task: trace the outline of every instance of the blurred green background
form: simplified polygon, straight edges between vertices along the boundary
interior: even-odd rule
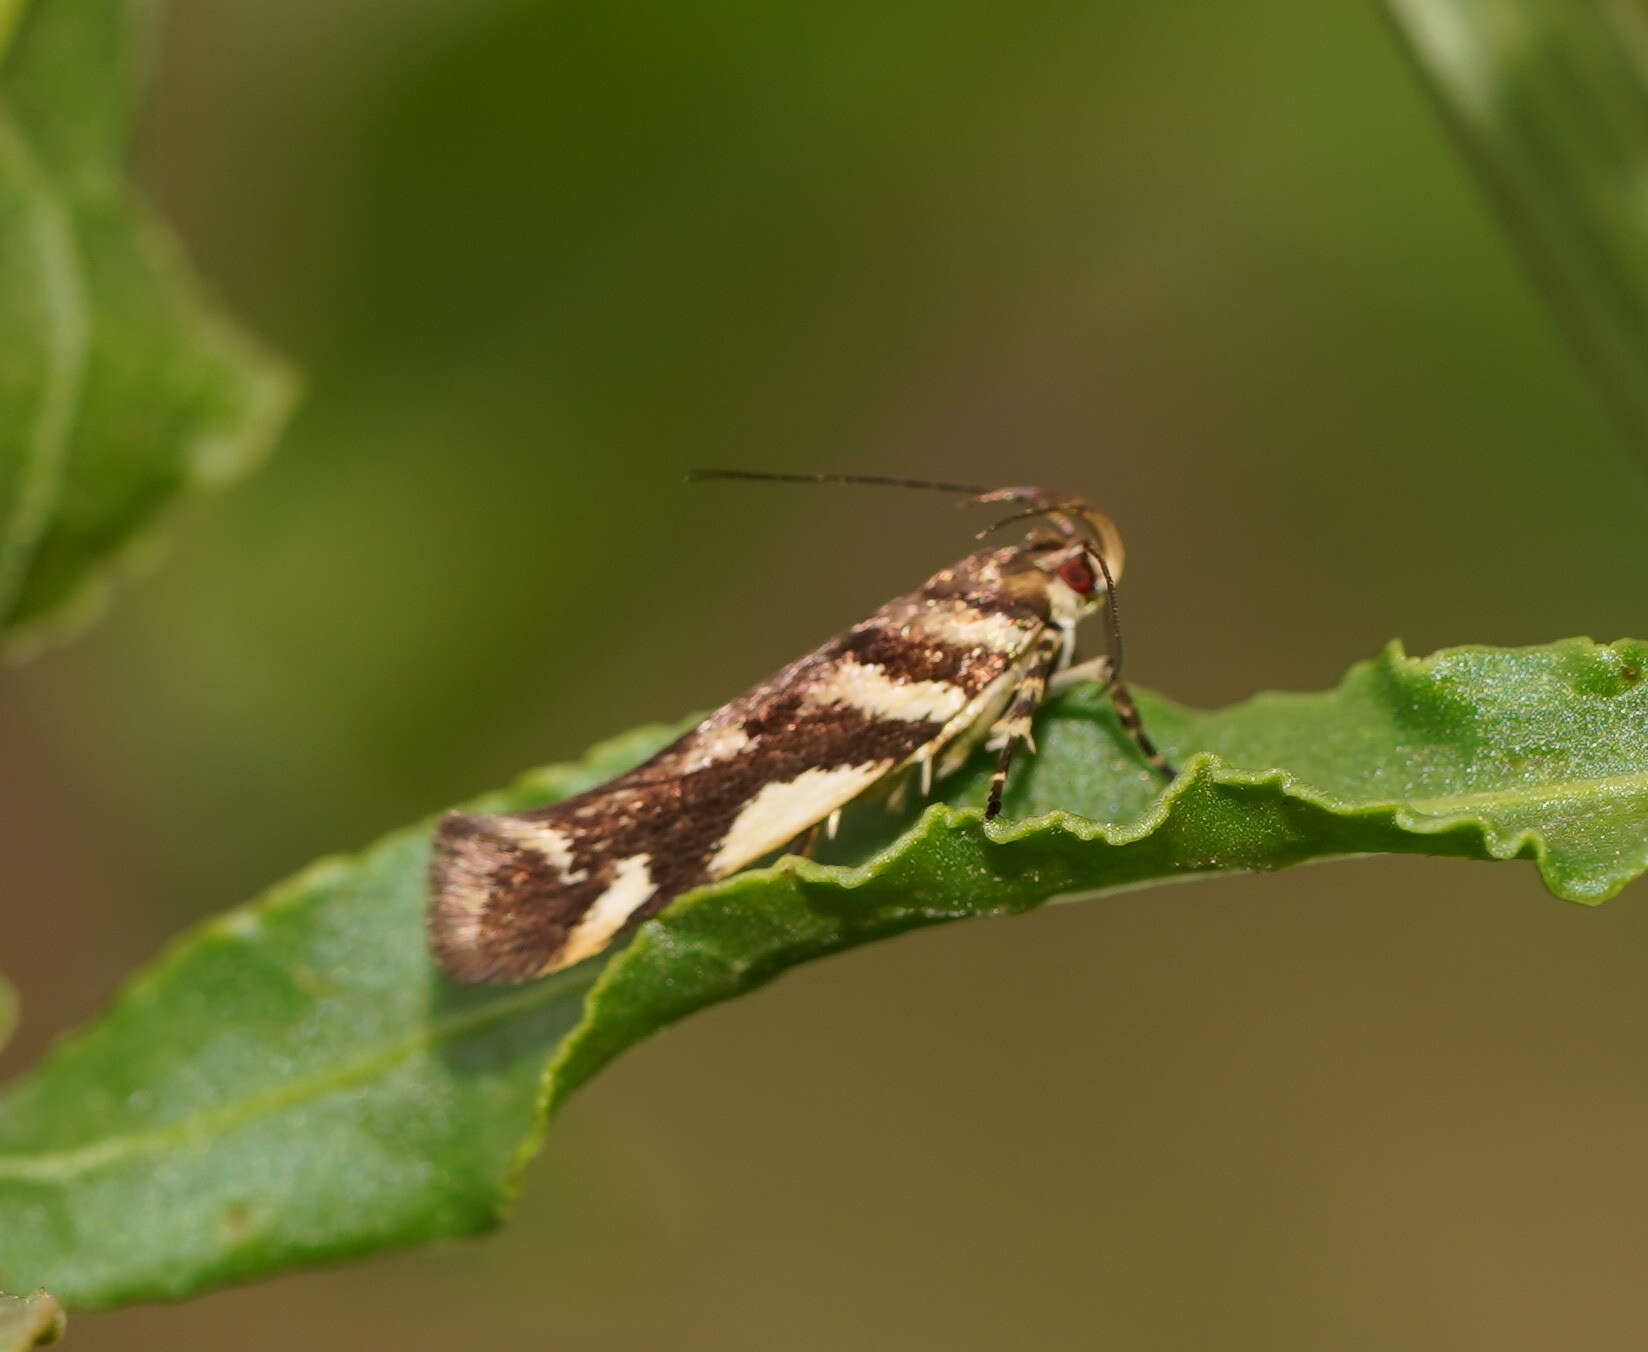
[[[1262,687],[1319,688],[1394,635],[1418,653],[1446,644],[1648,635],[1641,552],[1648,493],[1376,14],[1363,4],[752,4],[178,0],[144,134],[142,175],[231,309],[306,369],[309,400],[271,466],[182,529],[166,564],[84,639],[5,675],[3,804],[13,851],[12,949],[26,1020],[3,1065],[17,1070],[180,928],[295,869],[633,724],[720,702],[968,547],[948,503],[889,491],[681,484],[689,465],[889,472],[1067,487],[1106,505],[1130,539],[1126,616],[1134,678],[1196,704],[1224,703]],[[74,1347],[734,1349],[1627,1348],[1646,1324],[1648,916],[1632,892],[1596,912],[1548,899],[1529,867],[1382,859],[1156,891],[924,933],[809,967],[631,1051],[557,1121],[512,1224],[495,1237],[155,1308],[74,1320]]]

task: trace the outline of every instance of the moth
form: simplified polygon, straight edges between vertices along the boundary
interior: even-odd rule
[[[934,778],[956,769],[982,742],[999,753],[984,812],[995,818],[1017,749],[1033,748],[1031,718],[1050,686],[1090,677],[1106,685],[1123,728],[1146,761],[1169,780],[1175,772],[1147,736],[1122,676],[1116,586],[1125,556],[1115,524],[1087,503],[1028,486],[997,489],[870,476],[797,476],[709,470],[694,477],[884,484],[938,489],[1015,509],[976,538],[1013,524],[1031,522],[1019,543],[974,551],[724,706],[639,766],[594,789],[537,810],[504,814],[448,813],[435,832],[431,862],[429,922],[432,949],[445,972],[461,982],[512,982],[546,974],[586,959],[693,887],[724,877],[827,824],[832,835],[843,806],[890,776],[909,771],[927,792]],[[1076,624],[1102,607],[1107,618],[1108,652],[1081,667],[1074,666]]]

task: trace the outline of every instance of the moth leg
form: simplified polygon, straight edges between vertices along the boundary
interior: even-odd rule
[[[1119,721],[1146,761],[1170,782],[1177,777],[1178,771],[1164,757],[1145,730],[1130,691],[1118,675],[1113,674],[1108,682],[1109,693]]]
[[[914,773],[906,773],[899,777],[884,801],[884,808],[890,814],[900,813],[909,801],[911,785],[914,778]]]
[[[783,854],[811,859],[825,823],[821,820],[812,824],[797,835],[784,849]]]
[[[1080,682],[1092,680],[1106,687],[1123,728],[1148,763],[1169,781],[1177,777],[1177,770],[1166,760],[1145,731],[1129,689],[1114,670],[1112,659],[1108,656],[1100,656],[1062,670],[1052,678],[1049,687],[1050,693],[1059,693]]]
[[[1108,656],[1099,656],[1068,667],[1052,676],[1048,687],[1050,695],[1057,695],[1077,684],[1092,681],[1108,688],[1112,680],[1112,662]]]
[[[914,792],[923,800],[930,796],[934,777],[934,754],[932,748],[928,746],[919,751],[897,777],[890,792],[886,795],[884,806],[887,811],[894,814],[902,812],[909,803]],[[832,840],[835,834],[833,828],[830,833]]]
[[[1062,634],[1051,630],[1038,641],[1035,655],[1026,669],[1005,712],[992,728],[987,745],[1000,747],[997,765],[991,779],[984,818],[991,821],[999,815],[1009,771],[1017,748],[1022,743],[1034,750],[1032,731],[1033,715],[1045,696],[1051,674],[1060,659],[1064,643]]]

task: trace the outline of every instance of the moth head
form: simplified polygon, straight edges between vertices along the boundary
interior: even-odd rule
[[[996,490],[981,495],[975,500],[983,503],[1006,502],[1021,504],[1018,510],[978,533],[980,539],[1013,522],[1035,518],[1039,522],[1025,540],[1025,549],[1041,554],[1037,564],[1059,579],[1078,598],[1101,598],[1121,575],[1126,556],[1119,532],[1110,518],[1079,499],[1058,497],[1038,488],[1026,486]]]
[[[1103,603],[1115,577],[1117,556],[1105,551],[1098,541],[1084,538],[1073,541],[1031,537],[1027,542],[1027,552],[1037,568],[1047,576],[1048,599],[1054,621],[1065,624],[1074,623]]]
[[[1088,589],[1098,596],[1109,586],[1119,580],[1125,564],[1125,551],[1119,531],[1108,517],[1081,503],[1070,514],[1078,519],[1085,528],[1079,541],[1081,564],[1060,564],[1061,568],[1071,567],[1071,575],[1060,575],[1076,591],[1084,568],[1095,580],[1096,585]]]

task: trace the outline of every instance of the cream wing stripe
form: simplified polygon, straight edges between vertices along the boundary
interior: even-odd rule
[[[570,931],[565,942],[553,959],[553,968],[569,966],[605,948],[634,913],[649,900],[657,889],[650,872],[650,854],[640,854],[622,860],[616,867],[612,881]]]
[[[490,825],[495,834],[518,846],[540,852],[554,868],[564,883],[575,883],[582,881],[588,876],[587,871],[573,868],[572,843],[570,837],[554,825],[502,815],[491,819]]]
[[[993,651],[1008,652],[1018,649],[1033,636],[1033,632],[1005,615],[981,611],[967,605],[958,605],[952,608],[934,608],[919,613],[910,624],[914,634],[960,647],[982,647]]]
[[[783,844],[855,796],[886,773],[892,762],[880,760],[828,769],[812,768],[787,781],[767,783],[750,799],[736,817],[707,869],[711,877],[721,877]]]
[[[967,702],[967,692],[948,682],[927,680],[901,680],[891,675],[881,666],[844,659],[808,693],[808,703],[815,705],[843,704],[879,719],[919,722],[924,721],[943,722],[954,716]]]

